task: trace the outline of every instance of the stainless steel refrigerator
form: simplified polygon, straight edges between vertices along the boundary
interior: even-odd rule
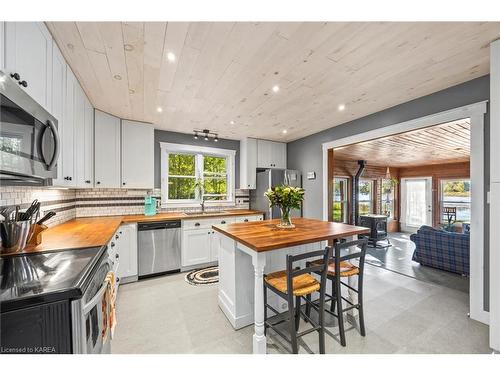
[[[281,217],[280,209],[276,207],[270,208],[268,199],[263,195],[269,188],[281,185],[286,185],[300,187],[302,186],[302,176],[300,172],[301,171],[284,169],[266,169],[257,171],[256,185],[256,189],[250,191],[250,208],[265,212],[265,219],[275,219]],[[294,209],[290,212],[292,217],[302,217],[302,208],[300,209]]]

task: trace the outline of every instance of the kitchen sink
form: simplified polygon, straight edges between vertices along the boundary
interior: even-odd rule
[[[188,216],[195,215],[202,215],[206,216],[215,215],[226,213],[226,211],[208,211],[204,212],[200,211],[194,211],[189,212],[184,212],[186,216],[187,214]]]

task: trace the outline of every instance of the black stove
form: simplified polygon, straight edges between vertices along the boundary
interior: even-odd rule
[[[94,248],[73,249],[58,251],[0,257],[0,312],[5,312],[51,302],[81,298],[86,289],[97,264],[106,251],[106,247],[92,247]]]

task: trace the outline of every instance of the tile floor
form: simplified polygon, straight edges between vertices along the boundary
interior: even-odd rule
[[[410,239],[410,233],[390,233],[389,237],[393,246],[386,248],[373,248],[369,247],[367,251],[367,262],[373,265],[379,266],[389,270],[401,273],[404,275],[410,276],[422,281],[430,282],[467,293],[469,289],[469,279],[460,275],[429,267],[420,265],[412,260],[413,253],[415,249],[415,245]],[[380,246],[386,243],[384,241],[379,241]]]
[[[337,330],[330,319],[327,323],[335,334],[326,334],[326,353],[490,353],[487,326],[467,318],[468,298],[465,292],[416,280],[381,268],[368,265],[366,269],[366,285],[365,310],[367,333],[366,337],[361,337],[356,329],[350,328],[347,332],[347,347],[339,345]],[[252,353],[252,326],[235,331],[217,306],[217,285],[203,286],[191,286],[184,281],[184,273],[141,281],[120,286],[118,298],[117,325],[112,346],[112,353]],[[304,336],[300,346],[300,353],[318,352],[317,333]],[[287,353],[280,337],[271,333],[268,342],[268,353]],[[301,330],[308,325],[302,321]]]

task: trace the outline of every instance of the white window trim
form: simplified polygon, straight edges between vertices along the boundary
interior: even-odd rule
[[[205,201],[206,207],[215,206],[231,206],[235,204],[235,159],[236,151],[227,149],[188,145],[160,142],[161,156],[161,208],[195,207],[199,207],[201,202],[200,196],[190,200],[168,200],[168,153],[178,153],[195,154],[198,160],[196,164],[198,168],[202,167],[200,160],[203,155],[226,157],[227,161],[226,169],[228,178],[227,190],[228,196],[228,200],[214,201]],[[202,175],[203,171],[197,170],[196,175]]]

